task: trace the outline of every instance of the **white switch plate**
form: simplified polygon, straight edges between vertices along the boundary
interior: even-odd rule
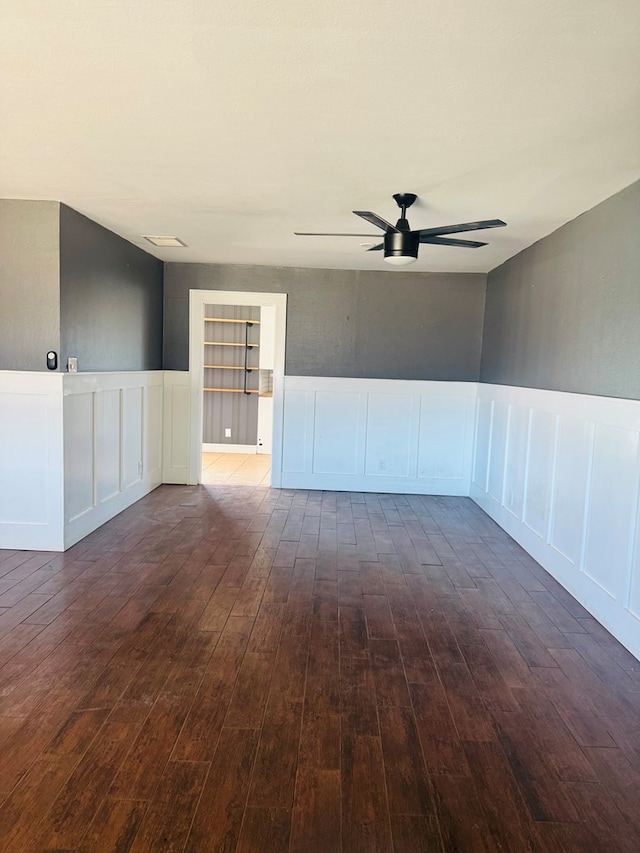
[[[77,357],[68,357],[67,364],[67,369],[69,373],[77,373]]]

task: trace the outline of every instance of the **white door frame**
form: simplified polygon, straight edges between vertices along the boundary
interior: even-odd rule
[[[203,393],[204,381],[204,305],[213,304],[270,307],[275,308],[275,348],[273,372],[273,437],[271,467],[271,486],[280,488],[282,476],[282,452],[284,393],[284,379],[287,294],[206,290],[190,290],[189,309],[189,365],[191,389],[190,447],[188,485],[201,483],[202,471]]]

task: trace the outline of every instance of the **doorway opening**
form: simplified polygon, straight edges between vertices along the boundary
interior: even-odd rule
[[[201,481],[203,485],[238,485],[258,487],[271,485],[271,454],[212,453],[204,451],[202,455],[202,470]]]
[[[281,482],[282,432],[284,396],[284,363],[286,324],[286,294],[191,290],[190,295],[190,336],[191,420],[189,466],[189,482],[279,486]]]

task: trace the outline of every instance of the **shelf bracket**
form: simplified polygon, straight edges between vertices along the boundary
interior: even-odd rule
[[[251,393],[247,388],[247,375],[251,372],[251,368],[248,367],[248,356],[249,350],[253,348],[248,341],[249,330],[254,324],[250,322],[246,322],[245,327],[245,341],[244,364],[244,376],[243,391],[245,395],[249,395]]]

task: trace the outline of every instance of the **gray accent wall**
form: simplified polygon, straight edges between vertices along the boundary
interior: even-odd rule
[[[60,205],[60,279],[61,363],[65,370],[68,356],[77,357],[79,371],[157,370],[162,368],[162,323],[163,299],[162,262],[110,231],[65,205]]]
[[[0,200],[0,370],[46,371],[46,352],[51,349],[60,353],[60,306],[59,243],[59,203],[51,201]]]
[[[482,274],[443,274],[400,271],[351,271],[171,263],[165,263],[164,365],[166,369],[188,370],[189,310],[189,289],[288,293],[285,373],[292,375],[436,380],[478,381],[479,374],[486,276]]]
[[[494,270],[488,276],[481,373],[482,382],[636,399],[640,399],[640,182],[637,182],[559,229]]]

